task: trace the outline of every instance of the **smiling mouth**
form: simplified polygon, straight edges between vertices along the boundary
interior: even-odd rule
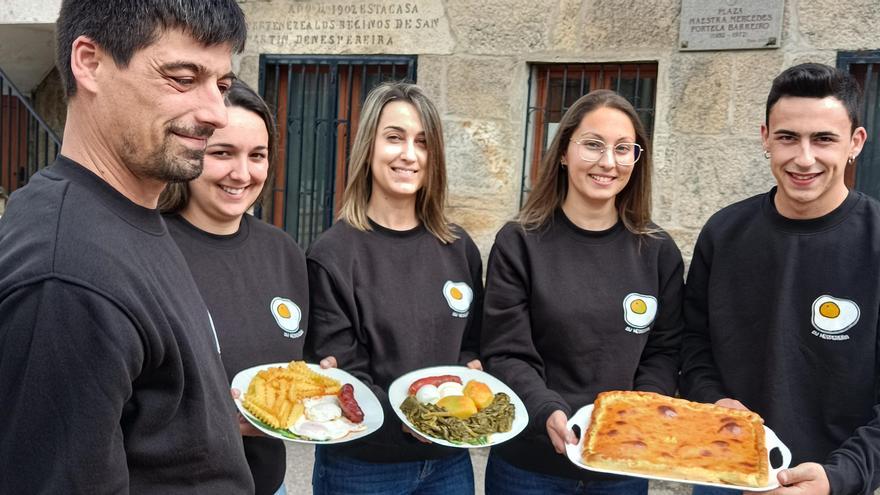
[[[588,174],[590,178],[597,182],[605,184],[609,184],[615,180],[616,179],[615,177],[601,176],[592,174]]]
[[[792,172],[787,172],[788,175],[797,181],[808,181],[813,179],[819,176],[822,172],[813,173],[805,174],[800,174]]]
[[[220,185],[222,186],[219,186],[223,191],[231,195],[236,196],[242,195],[246,188],[245,187],[239,188],[233,188]]]
[[[410,175],[416,175],[418,172],[418,170],[412,169],[408,169],[402,168],[392,167],[392,171],[399,174]]]
[[[206,147],[207,141],[207,137],[196,137],[182,134],[178,133],[172,133],[176,136],[187,142],[194,144],[203,149]]]

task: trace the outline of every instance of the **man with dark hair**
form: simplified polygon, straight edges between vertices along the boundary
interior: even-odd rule
[[[246,33],[243,13],[233,0],[64,0],[58,21],[58,62],[69,100],[63,146],[56,162],[14,193],[0,224],[0,422],[0,493],[253,493],[253,483],[245,460],[234,409],[210,316],[185,263],[155,205],[167,182],[188,180],[200,174],[207,137],[227,123],[223,94],[231,83],[231,54],[242,49]]]
[[[774,80],[767,104],[766,120],[761,129],[764,151],[778,185],[768,192],[727,207],[711,217],[699,236],[688,276],[685,303],[686,330],[683,341],[682,393],[689,399],[756,411],[793,451],[792,468],[779,472],[777,494],[871,494],[880,484],[880,287],[880,202],[846,188],[843,171],[859,155],[867,136],[858,121],[858,85],[848,74],[822,64],[805,64],[787,69]]]

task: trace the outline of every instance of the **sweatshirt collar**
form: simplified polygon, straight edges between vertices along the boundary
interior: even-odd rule
[[[233,249],[239,247],[249,238],[250,222],[249,216],[246,212],[242,217],[237,232],[230,234],[216,234],[205,231],[192,224],[180,214],[174,214],[165,216],[167,221],[176,223],[187,236],[199,242],[215,248],[224,249]]]
[[[68,180],[81,186],[94,196],[111,211],[133,227],[152,235],[164,235],[167,231],[158,209],[145,208],[133,202],[90,170],[76,162],[64,156],[59,154],[54,163],[46,172],[47,176]]]
[[[405,230],[396,230],[390,229],[379,224],[373,220],[368,218],[369,223],[374,232],[386,237],[402,239],[407,239],[416,237],[428,231],[422,222],[417,226],[411,229]]]
[[[619,218],[613,226],[607,229],[598,231],[582,229],[570,220],[561,208],[557,208],[554,215],[554,221],[560,224],[566,231],[582,241],[594,244],[602,244],[610,241],[625,228]]]
[[[810,219],[790,219],[780,214],[776,208],[774,200],[777,189],[775,185],[765,196],[762,207],[764,214],[775,228],[781,231],[798,234],[810,234],[827,230],[842,222],[859,202],[861,197],[858,193],[850,190],[844,201],[839,206],[829,213],[821,217]]]

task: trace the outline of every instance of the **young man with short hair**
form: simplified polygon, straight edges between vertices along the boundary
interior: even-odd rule
[[[792,467],[779,473],[777,494],[871,494],[880,484],[880,369],[880,203],[845,186],[844,169],[859,155],[867,136],[858,119],[858,85],[850,75],[822,64],[803,64],[785,70],[773,81],[762,131],[763,147],[778,186],[765,193],[726,207],[709,219],[699,237],[687,280],[685,306],[686,329],[683,340],[682,392],[688,399],[733,407],[744,407],[759,413],[793,453]]]
[[[0,412],[0,493],[253,493],[253,483],[244,455],[235,413],[210,316],[182,256],[156,208],[159,195],[168,181],[184,181],[200,175],[206,139],[227,120],[223,94],[231,83],[231,53],[242,49],[246,35],[244,16],[234,0],[64,0],[58,21],[58,64],[69,102],[62,152],[53,165],[32,177],[27,186],[14,193],[0,224]]]

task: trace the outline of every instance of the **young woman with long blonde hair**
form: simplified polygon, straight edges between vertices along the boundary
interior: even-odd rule
[[[475,485],[468,451],[424,443],[405,430],[388,403],[387,388],[394,379],[410,371],[428,366],[458,364],[477,368],[482,295],[481,260],[477,247],[461,228],[450,224],[445,214],[446,170],[441,120],[433,104],[418,86],[404,83],[384,83],[373,90],[366,99],[351,153],[349,179],[338,221],[310,247],[307,257],[312,296],[307,352],[315,356],[334,355],[340,368],[347,370],[370,386],[385,407],[385,421],[381,430],[358,441],[317,447],[312,486],[315,494],[472,494]]]

